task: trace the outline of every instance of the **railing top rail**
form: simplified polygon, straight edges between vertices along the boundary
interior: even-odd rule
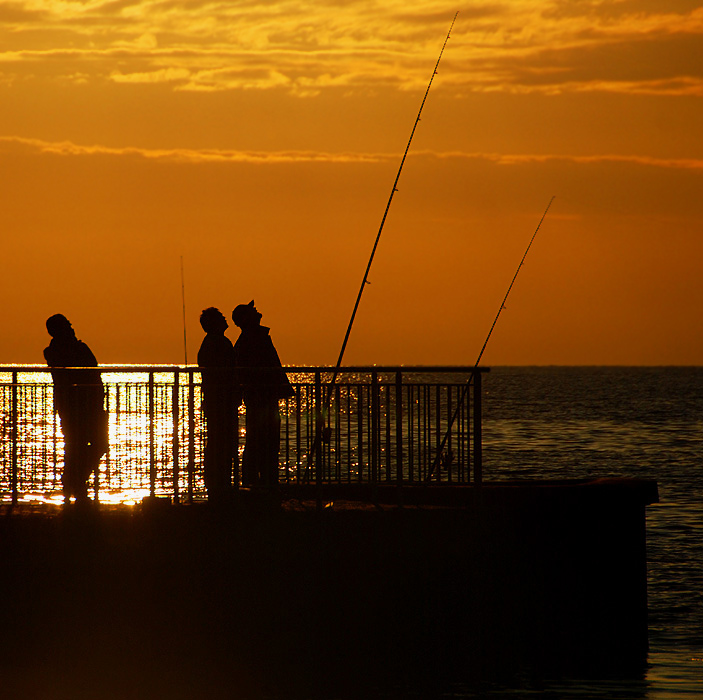
[[[50,372],[57,369],[98,369],[102,372],[139,372],[143,373],[158,372],[200,372],[198,365],[98,365],[98,367],[48,367],[44,365],[0,365],[0,373],[9,372],[21,372],[25,373],[42,372]],[[490,372],[490,367],[473,367],[466,365],[354,365],[346,367],[340,367],[337,371],[341,374],[353,372],[367,372],[388,373],[401,372],[409,374],[436,373],[440,374],[459,373],[471,374],[475,372]],[[309,373],[316,372],[335,372],[335,367],[327,365],[284,365],[283,369],[287,372]]]
[[[338,373],[393,373],[397,372],[408,373],[463,373],[470,374],[476,372],[485,373],[491,370],[487,367],[477,367],[461,365],[451,366],[415,365],[411,366],[397,365],[359,365],[357,366],[344,366],[338,369]],[[102,364],[97,367],[90,367],[82,368],[70,367],[65,369],[98,369],[102,372],[159,373],[186,372],[200,372],[200,367],[196,365],[116,365]],[[45,365],[6,365],[0,364],[0,373],[16,372],[31,373],[49,372],[53,369],[64,369],[56,367],[52,368]],[[315,372],[330,373],[335,371],[335,366],[284,365],[283,369],[287,372],[311,373]]]

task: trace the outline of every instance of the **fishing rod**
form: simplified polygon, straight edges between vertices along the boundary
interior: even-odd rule
[[[186,319],[185,287],[184,280],[184,269],[183,256],[180,256],[181,279],[182,295],[182,304],[183,326],[184,357],[186,366],[188,365],[187,346]]]
[[[366,268],[359,290],[336,364],[330,386],[334,384],[338,374],[348,342],[360,302],[365,288],[368,283],[368,276],[394,196],[397,191],[397,186],[416,130],[426,101],[444,51],[449,39],[458,14],[458,10],[455,14],[441,49],[431,77],[424,95],[399,167],[393,185]]]
[[[435,458],[426,478],[426,482],[430,480],[441,460],[453,426],[458,416],[460,409],[463,405],[467,393],[469,388],[472,384],[478,367],[491,336],[499,318],[502,312],[505,308],[505,304],[532,245],[550,208],[555,197],[552,196],[538,224],[522,257],[505,295],[502,301],[475,363],[470,377],[464,385],[460,398],[448,425],[447,430],[439,447]]]
[[[371,267],[395,193],[398,191],[397,186],[426,101],[435,76],[437,75],[439,64],[449,39],[458,14],[458,10],[455,14],[441,49],[425,92],[398,169],[381,221],[362,280],[339,354],[333,372],[332,377],[327,386],[327,390],[324,402],[324,410],[319,418],[314,443],[310,455],[314,459],[319,450],[321,439],[321,423],[324,416],[328,413],[331,400],[333,387],[337,379],[352,329],[364,290],[368,283],[368,278]],[[308,471],[310,464],[306,468],[306,477]]]

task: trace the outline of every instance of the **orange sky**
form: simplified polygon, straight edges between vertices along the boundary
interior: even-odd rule
[[[509,0],[454,5],[438,0],[327,3],[135,0],[22,0],[0,3],[0,136],[2,247],[0,363],[42,362],[46,316],[62,311],[103,363],[183,362],[180,257],[185,267],[189,361],[193,361],[202,336],[197,315],[212,304],[229,314],[235,304],[255,299],[285,364],[334,364],[407,139],[452,16],[460,11],[399,183],[346,354],[345,364],[473,364],[531,235],[552,195],[556,197],[486,350],[482,364],[703,364],[703,3],[683,0]]]

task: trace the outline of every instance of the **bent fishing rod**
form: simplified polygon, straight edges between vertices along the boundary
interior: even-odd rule
[[[425,481],[429,481],[440,463],[453,426],[463,405],[467,393],[474,380],[475,375],[488,343],[499,318],[502,312],[505,308],[505,304],[532,245],[550,208],[555,197],[552,196],[538,224],[522,257],[498,310],[475,363],[470,377],[465,384],[449,423],[443,439],[438,449],[434,460]]]
[[[364,290],[368,282],[369,273],[395,193],[398,191],[397,186],[416,130],[434,78],[437,74],[440,61],[449,39],[458,14],[456,12],[444,41],[417,115],[407,144],[398,169],[393,185],[366,268],[346,332],[330,383],[330,391],[336,380],[351,332]]]
[[[397,186],[406,160],[430,90],[435,76],[437,75],[439,64],[449,39],[458,14],[456,11],[442,46],[424,95],[399,166],[381,221],[362,280],[339,354],[330,381],[327,386],[327,390],[324,402],[324,409],[320,418],[320,422],[329,411],[334,385],[337,379],[349,339],[364,290],[368,283],[368,277],[390,208],[395,194],[398,190]],[[319,449],[321,438],[321,425],[317,426],[315,440],[311,453],[313,460]]]

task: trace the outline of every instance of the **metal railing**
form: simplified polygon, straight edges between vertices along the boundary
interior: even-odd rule
[[[280,402],[281,426],[279,484],[393,484],[399,486],[432,482],[458,484],[481,483],[481,375],[484,368],[448,367],[373,367],[344,367],[331,388],[332,367],[286,367],[295,395]],[[194,367],[101,366],[109,424],[109,448],[90,484],[97,498],[122,500],[165,494],[178,501],[205,497],[202,458],[207,429],[201,410],[200,371]],[[53,384],[47,367],[27,366],[0,366],[0,499],[14,501],[60,493],[63,462],[63,439],[59,420],[53,409]],[[243,405],[233,427],[239,455],[246,439]],[[314,456],[318,426],[323,437]],[[449,429],[446,445],[438,459],[438,450]]]

